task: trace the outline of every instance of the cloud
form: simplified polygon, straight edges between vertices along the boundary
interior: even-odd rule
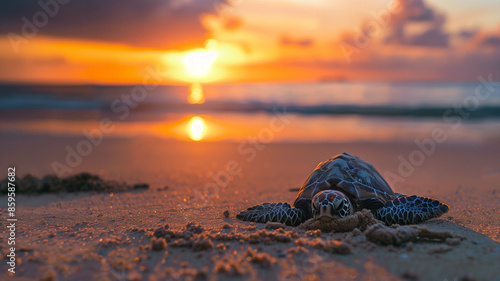
[[[398,3],[399,7],[402,9],[400,14],[395,19],[395,21],[400,23],[403,22],[424,22],[433,21],[437,15],[434,10],[426,5],[423,0],[399,0]]]
[[[457,35],[461,38],[469,39],[474,37],[478,32],[478,30],[476,29],[462,29]]]
[[[481,46],[487,47],[491,47],[500,49],[500,35],[490,35],[483,39],[481,43]]]
[[[236,30],[243,26],[243,22],[242,18],[235,16],[226,16],[221,19],[223,21],[223,25],[224,29],[229,30]]]
[[[292,38],[286,35],[283,35],[280,40],[280,44],[283,46],[291,46],[306,47],[310,47],[314,45],[314,40],[310,38]]]
[[[39,34],[54,37],[71,38],[121,43],[137,47],[166,48],[180,48],[188,46],[201,46],[205,39],[206,31],[201,24],[199,19],[201,14],[213,12],[212,1],[168,0],[145,0],[141,1],[133,0],[94,0],[76,1],[72,0],[63,5],[57,4],[58,8],[48,5],[50,11],[55,11],[54,16],[48,19],[48,24],[39,28]],[[7,34],[11,32],[21,35],[24,23],[22,19],[25,18],[33,24],[35,12],[44,11],[37,1],[32,0],[24,1],[0,1],[0,34]],[[54,0],[42,0],[43,3],[59,3]]]
[[[71,0],[60,8],[60,12],[50,20],[48,25],[40,29],[41,36],[26,46],[18,56],[10,56],[11,44],[4,35],[10,32],[21,33],[23,16],[33,21],[33,14],[41,10],[37,0],[12,1],[0,1],[0,61],[0,79],[7,80],[11,79],[63,81],[105,81],[122,82],[139,81],[138,73],[148,65],[167,61],[172,70],[177,60],[181,66],[183,51],[204,46],[205,39],[210,38],[218,42],[219,57],[217,67],[227,74],[227,81],[312,80],[316,77],[343,77],[348,80],[421,81],[471,81],[481,74],[500,73],[500,30],[486,30],[484,26],[475,29],[446,22],[456,17],[451,10],[449,18],[423,0],[397,0],[401,8],[385,22],[380,17],[354,18],[354,24],[337,27],[341,21],[320,22],[317,17],[311,17],[311,23],[302,19],[302,8],[295,14],[264,13],[262,5],[255,11],[243,2],[237,13],[226,13],[222,16],[215,14],[212,0]],[[349,62],[339,48],[339,44],[348,44],[354,48]],[[453,28],[453,33],[445,29],[445,25]],[[330,11],[322,9],[321,13],[330,15]],[[45,3],[63,0],[40,0]]]
[[[492,51],[495,52],[500,52],[500,29],[495,30],[484,30],[475,32],[469,39],[471,43],[476,52],[486,51],[487,53]]]
[[[400,54],[396,55],[389,53],[383,54],[375,50],[366,50],[365,56],[359,59],[352,60],[350,64],[340,60],[325,61],[315,67],[322,68],[343,77],[354,80],[402,81],[459,81],[463,82],[468,81],[477,81],[477,76],[493,73],[494,79],[499,80],[494,74],[500,72],[500,49],[494,52],[472,52],[457,56],[452,52],[444,51],[440,51],[441,56],[434,53],[427,56],[422,54],[415,56]]]
[[[393,44],[419,46],[432,47],[449,47],[449,35],[442,29],[446,20],[444,15],[437,12],[430,7],[422,0],[399,0],[398,3],[400,10],[394,17],[391,23],[389,34],[385,39],[385,43]],[[415,33],[410,32],[409,29],[416,25],[423,27],[423,31]]]

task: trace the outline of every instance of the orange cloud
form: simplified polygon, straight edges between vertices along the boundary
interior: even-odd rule
[[[314,45],[314,40],[310,38],[297,38],[299,39],[289,37],[288,35],[285,35],[281,37],[280,41],[281,45],[286,46],[291,46],[306,47],[306,48],[311,46]]]
[[[455,21],[452,25],[453,11],[435,8],[428,0],[396,1],[397,10],[389,11],[390,18],[383,19],[390,7],[385,3],[364,0],[356,5],[344,2],[322,0],[300,1],[269,0],[241,1],[223,14],[216,14],[212,1],[168,0],[153,0],[146,3],[124,0],[117,6],[117,0],[107,1],[89,0],[86,4],[78,3],[63,11],[27,43],[22,45],[19,53],[14,53],[6,33],[21,30],[20,18],[37,6],[35,2],[26,5],[30,10],[16,2],[5,1],[0,4],[0,81],[63,83],[140,83],[146,67],[160,66],[164,83],[172,84],[197,82],[204,83],[260,82],[267,81],[378,80],[393,81],[410,80],[414,81],[473,80],[480,73],[494,73],[500,71],[500,31],[461,25]],[[216,57],[202,79],[186,72],[185,57],[191,53],[204,50],[207,38],[217,41]]]
[[[126,0],[86,0],[84,1],[75,1],[62,5],[40,5],[39,2],[59,4],[55,1],[28,1],[24,2],[10,1],[0,1],[0,35],[6,35],[12,33],[30,39],[32,38],[24,33],[28,32],[39,36],[65,38],[81,40],[98,41],[144,48],[188,48],[201,46],[205,39],[205,31],[198,20],[201,13],[211,12],[213,9],[211,1],[184,2],[177,0],[150,0],[146,1]],[[43,14],[47,17],[47,21],[40,21]]]

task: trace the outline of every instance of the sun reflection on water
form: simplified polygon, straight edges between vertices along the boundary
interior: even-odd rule
[[[195,116],[190,119],[190,121],[188,125],[188,131],[190,139],[195,140],[193,141],[198,141],[202,140],[206,132],[205,128],[206,126],[204,121],[201,117],[197,116]]]
[[[203,104],[205,101],[205,96],[204,96],[202,87],[200,83],[193,83],[190,87],[190,93],[188,98],[188,102],[192,104]]]

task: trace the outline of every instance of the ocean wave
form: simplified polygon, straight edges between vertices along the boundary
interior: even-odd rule
[[[196,105],[177,103],[164,104],[152,103],[143,103],[134,110],[142,111],[161,112],[177,112],[202,113],[218,112],[239,113],[257,113],[262,112],[271,114],[278,109],[280,112],[284,110],[285,112],[303,115],[352,115],[367,116],[390,117],[433,118],[438,118],[460,116],[465,119],[471,119],[494,118],[500,117],[500,106],[481,106],[477,108],[434,107],[430,106],[364,106],[342,105],[309,105],[307,106],[297,105],[254,103],[224,103],[209,102],[200,105]],[[103,108],[110,108],[106,106]]]
[[[313,84],[300,87],[290,85],[286,86],[249,86],[244,89],[248,92],[242,92],[238,89],[219,86],[209,87],[206,102],[202,104],[188,104],[187,99],[187,87],[162,86],[151,92],[146,99],[133,106],[131,110],[144,113],[161,114],[175,112],[200,114],[214,112],[229,112],[249,114],[262,112],[271,114],[277,107],[281,110],[286,107],[286,112],[303,115],[328,115],[333,116],[346,115],[412,118],[428,118],[435,119],[454,116],[458,116],[464,119],[481,119],[490,118],[495,119],[500,117],[500,97],[493,96],[488,100],[479,101],[477,109],[458,106],[470,95],[470,86],[460,86],[461,91],[445,94],[444,86],[435,86],[434,92],[422,86],[412,86],[419,95],[410,95],[403,88],[388,96],[380,89],[369,95],[355,98],[348,92],[332,91]],[[86,86],[50,87],[4,86],[0,86],[0,110],[20,111],[27,110],[72,111],[72,110],[107,113],[116,111],[117,106],[124,106],[123,95],[130,94],[132,86]],[[295,88],[295,93],[289,90]],[[435,91],[444,93],[438,95]]]
[[[208,102],[204,104],[193,105],[186,103],[173,102],[165,103],[152,103],[144,102],[132,109],[138,112],[165,113],[174,112],[197,113],[223,112],[234,113],[272,113],[277,109],[281,110],[286,108],[285,112],[304,115],[329,115],[333,116],[350,115],[385,117],[435,118],[439,118],[466,115],[462,116],[467,119],[500,118],[500,106],[492,105],[481,106],[477,108],[473,108],[422,106],[378,106],[365,105],[361,106],[347,105],[304,105],[268,103],[238,103]],[[18,98],[6,100],[4,98],[0,103],[0,110],[46,109],[53,110],[82,110],[108,112],[112,112],[111,102],[94,100],[49,99],[40,97],[28,99],[24,98]]]

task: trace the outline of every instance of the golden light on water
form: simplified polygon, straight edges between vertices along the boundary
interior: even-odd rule
[[[204,121],[201,117],[197,116],[193,116],[195,117],[192,117],[188,125],[188,131],[190,139],[195,140],[193,141],[198,141],[202,140],[205,134],[205,128],[206,126]]]
[[[192,104],[202,104],[205,102],[205,98],[203,92],[203,90],[201,84],[197,83],[193,83],[190,88],[190,93],[188,98],[188,102]]]

